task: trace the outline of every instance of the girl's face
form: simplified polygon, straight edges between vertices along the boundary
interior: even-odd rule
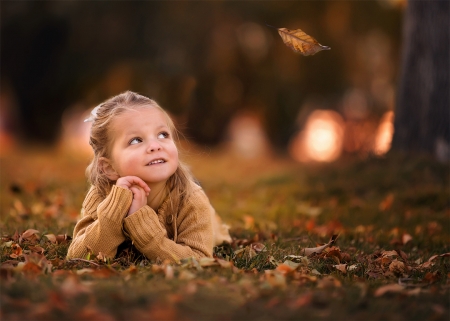
[[[173,139],[171,131],[167,123],[166,115],[160,109],[144,107],[128,110],[113,119],[111,125],[110,132],[112,136],[111,157],[109,161],[112,168],[118,177],[131,176],[137,176],[146,182],[151,187],[159,183],[165,183],[175,172],[178,166],[178,152]]]

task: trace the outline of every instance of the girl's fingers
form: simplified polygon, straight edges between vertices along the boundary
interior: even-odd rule
[[[149,187],[143,180],[136,176],[124,176],[126,177],[122,177],[117,181],[117,185],[124,187],[125,186],[130,189],[134,185],[140,186],[145,192],[147,195],[150,191],[150,189]]]
[[[133,185],[130,189],[131,190],[133,194],[135,199],[141,199],[146,198],[146,192],[141,187],[137,185]]]

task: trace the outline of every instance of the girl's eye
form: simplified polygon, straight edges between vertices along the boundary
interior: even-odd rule
[[[137,138],[132,138],[134,139],[130,140],[129,144],[132,145],[137,144],[143,141],[141,140],[143,139]]]
[[[169,133],[165,132],[162,132],[158,134],[158,138],[161,139],[167,138],[169,137]]]

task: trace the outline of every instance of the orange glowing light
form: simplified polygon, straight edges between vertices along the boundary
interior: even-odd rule
[[[374,151],[375,155],[382,155],[388,152],[391,146],[392,139],[394,131],[394,127],[393,123],[394,119],[394,111],[389,111],[384,114],[381,120],[377,130],[375,138]]]
[[[241,112],[234,117],[230,123],[228,130],[229,141],[232,152],[233,151],[239,156],[243,158],[260,158],[268,153],[269,149],[269,142],[264,132],[262,123],[258,116],[249,112]]]
[[[59,147],[62,149],[70,152],[81,153],[84,155],[90,155],[93,153],[90,145],[89,144],[90,131],[91,123],[84,122],[84,119],[88,118],[90,114],[90,110],[84,110],[76,107],[65,111],[62,118],[62,134],[60,138]]]
[[[344,124],[342,117],[336,112],[328,110],[315,110],[308,118],[304,131],[298,134],[292,141],[289,148],[291,156],[298,161],[310,161],[329,162],[338,158],[342,151],[343,142]]]

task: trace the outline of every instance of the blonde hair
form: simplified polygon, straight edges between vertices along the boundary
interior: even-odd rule
[[[86,170],[86,175],[90,184],[96,187],[100,196],[104,198],[110,191],[115,182],[108,178],[99,165],[99,161],[101,157],[110,158],[111,137],[110,126],[112,120],[123,113],[128,110],[139,108],[155,108],[161,111],[167,117],[167,123],[172,134],[177,141],[178,139],[178,132],[172,120],[165,110],[160,107],[155,101],[149,98],[130,91],[126,91],[105,101],[96,107],[91,118],[93,122],[91,127],[89,143],[93,149],[94,153],[94,157]],[[187,198],[188,199],[191,193],[191,181],[193,181],[192,175],[185,164],[179,161],[178,166],[174,174],[165,182],[169,192],[169,210],[173,213],[177,212],[179,208]]]

